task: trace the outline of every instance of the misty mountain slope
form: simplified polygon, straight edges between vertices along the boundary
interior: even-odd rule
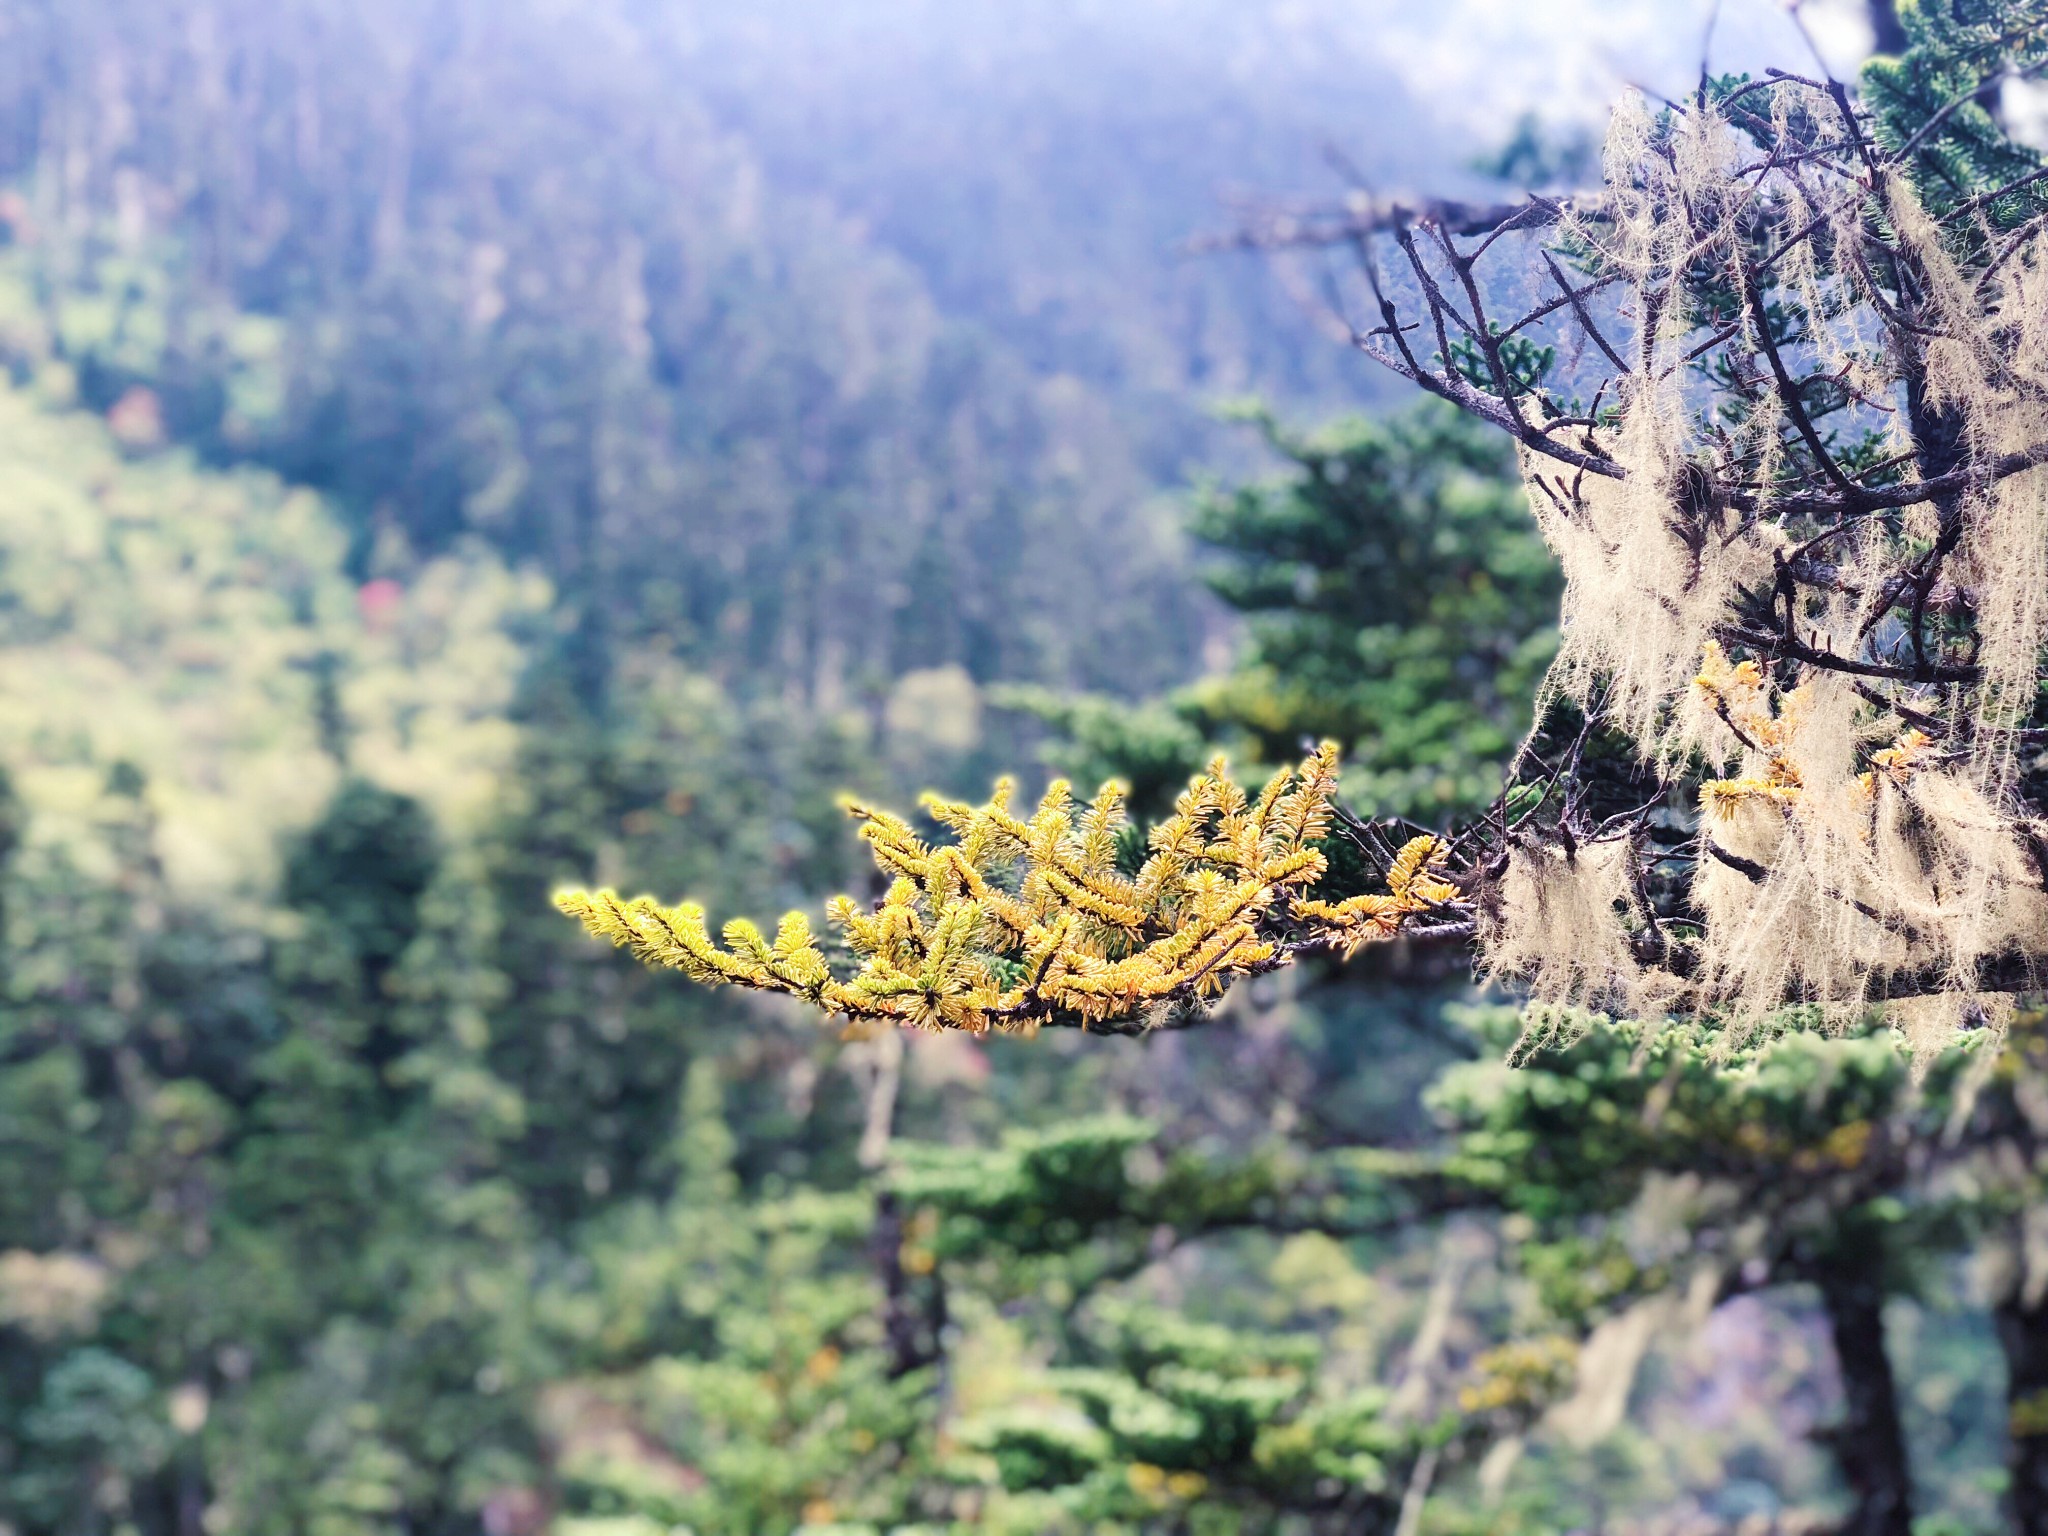
[[[1431,141],[1426,114],[1388,67],[1340,30],[1302,11],[1153,0],[1113,7],[1070,0],[1026,8],[891,0],[851,8],[778,0],[739,14],[699,7],[681,29],[688,57],[703,60],[708,101],[749,139],[778,178],[824,189],[924,271],[941,301],[994,326],[1036,364],[1147,393],[1208,395],[1256,389],[1326,402],[1378,394],[1384,387],[1312,324],[1258,260],[1178,254],[1188,236],[1228,223],[1227,197],[1335,185],[1320,159],[1325,142],[1342,143],[1368,176],[1394,184],[1443,178],[1455,170],[1456,154]]]
[[[1256,259],[1177,257],[1177,241],[1230,219],[1220,196],[1337,188],[1321,147],[1335,141],[1374,186],[1469,185],[1463,162],[1497,130],[1486,52],[1520,40],[1515,81],[1541,56],[1526,16],[1493,0],[1446,0],[1471,34],[1467,75],[1414,41],[1418,23],[1387,3],[1055,0],[1000,8],[988,0],[764,0],[756,5],[438,1],[433,4],[0,0],[0,171],[25,189],[43,293],[98,284],[102,258],[147,259],[171,274],[154,359],[69,336],[96,409],[140,383],[163,393],[174,433],[220,459],[253,458],[333,496],[352,525],[359,572],[476,532],[555,578],[584,690],[594,697],[618,647],[653,641],[754,681],[830,700],[872,694],[902,669],[960,664],[979,676],[1146,689],[1189,676],[1214,625],[1196,592],[1166,498],[1202,467],[1247,465],[1254,449],[1207,414],[1217,397],[1257,390],[1303,416],[1399,399],[1403,389],[1310,320],[1312,302]],[[287,321],[269,418],[230,418],[222,338],[198,319],[221,305]],[[1686,38],[1642,6],[1573,1],[1551,53],[1565,60],[1597,19],[1616,37]],[[1727,37],[1761,0],[1729,5]]]
[[[1102,385],[1033,365],[977,318],[935,299],[923,274],[814,189],[782,184],[746,140],[695,104],[704,78],[629,4],[564,9],[540,3],[203,5],[182,13],[120,0],[70,7],[0,2],[0,34],[19,44],[0,71],[0,167],[27,195],[13,225],[90,406],[108,410],[133,386],[160,394],[172,433],[220,460],[254,459],[332,496],[353,528],[358,574],[403,576],[407,559],[477,533],[555,579],[574,667],[594,700],[615,657],[636,644],[673,647],[729,677],[843,706],[909,669],[961,664],[977,676],[1151,688],[1189,674],[1210,621],[1186,568],[1163,472],[1138,449],[1135,411]],[[238,312],[282,320],[262,418],[229,410]],[[124,317],[89,331],[57,324],[73,292]]]
[[[770,0],[747,6],[681,5],[664,24],[721,120],[736,126],[780,181],[822,189],[922,271],[941,302],[996,328],[1036,365],[1195,405],[1204,397],[1254,389],[1310,409],[1392,400],[1401,392],[1305,315],[1302,299],[1256,258],[1179,256],[1187,236],[1229,225],[1233,199],[1337,193],[1353,173],[1377,190],[1483,190],[1470,163],[1505,139],[1525,112],[1565,131],[1595,131],[1624,80],[1681,91],[1697,67],[1710,8],[1705,0],[1559,0],[1540,6],[1457,0],[1421,8],[1385,0],[1122,0],[1045,0],[1025,6],[996,0]],[[1715,68],[1805,63],[1805,45],[1779,8],[1762,0],[1727,0],[1712,33]],[[1814,7],[1811,21],[1844,68],[1858,55],[1854,7]]]

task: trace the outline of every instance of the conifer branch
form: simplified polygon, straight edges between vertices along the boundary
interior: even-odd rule
[[[1441,874],[1448,847],[1432,836],[1410,839],[1387,872],[1387,891],[1327,902],[1307,896],[1328,868],[1319,845],[1330,833],[1338,750],[1327,742],[1294,770],[1277,773],[1254,802],[1219,759],[1196,778],[1148,839],[1150,855],[1133,875],[1116,869],[1117,836],[1127,824],[1122,786],[1111,782],[1078,814],[1068,784],[1056,780],[1027,822],[1011,814],[1007,783],[981,808],[927,797],[924,808],[955,840],[927,845],[906,821],[881,810],[851,806],[878,867],[894,878],[884,898],[866,913],[848,896],[833,900],[827,915],[858,963],[849,975],[837,974],[801,912],[784,916],[772,944],[744,919],[725,925],[723,947],[710,938],[701,906],[570,889],[555,897],[560,909],[650,966],[680,970],[692,981],[785,994],[860,1024],[988,1032],[1069,1024],[1104,1033],[1148,1028],[1217,999],[1235,980],[1272,970],[1308,948],[1351,950],[1396,936],[1417,919],[1443,914],[1461,895]]]

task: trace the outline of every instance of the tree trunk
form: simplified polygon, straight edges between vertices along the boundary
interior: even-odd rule
[[[943,1360],[947,1307],[943,1276],[934,1268],[926,1278],[922,1298],[902,1259],[907,1217],[896,1194],[878,1180],[888,1163],[904,1052],[902,1032],[891,1028],[872,1040],[872,1066],[867,1088],[866,1124],[859,1148],[859,1161],[878,1181],[870,1251],[883,1292],[882,1321],[890,1358],[889,1376],[897,1378]]]
[[[1825,1435],[1854,1501],[1852,1511],[1838,1528],[1840,1536],[1911,1536],[1912,1488],[1894,1378],[1886,1349],[1882,1316],[1883,1288],[1867,1276],[1840,1275],[1823,1278],[1820,1286],[1837,1356],[1844,1399],[1843,1420]]]
[[[2048,1536],[2048,1296],[2030,1303],[2016,1294],[1996,1306],[1995,1321],[2008,1372],[2007,1394],[2009,1438],[2007,1457],[2012,1530],[2020,1536]]]
[[[1869,0],[1869,17],[1874,35],[1873,50],[1876,54],[1896,55],[1904,52],[1909,43],[1898,16],[1895,0]]]

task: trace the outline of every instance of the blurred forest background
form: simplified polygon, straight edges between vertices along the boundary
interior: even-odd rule
[[[1580,174],[1612,80],[1583,49],[1528,56],[1528,20],[1474,0],[1425,17],[1307,1],[669,6],[649,0],[0,0],[0,1531],[9,1536],[646,1536],[797,1531],[1815,1530],[1860,1494],[1838,1425],[1893,1395],[1931,1532],[1993,1527],[2014,1416],[1996,1332],[2014,1203],[2010,1186],[1921,1189],[1901,1156],[1947,1114],[1940,1071],[1915,1091],[1887,1041],[1788,1039],[1726,1076],[1672,1038],[1646,1077],[1622,1031],[1507,1072],[1516,1019],[1418,956],[1260,983],[1200,1030],[1131,1040],[837,1041],[784,1009],[705,995],[601,952],[548,905],[558,883],[605,883],[767,916],[862,879],[837,794],[906,805],[926,785],[978,797],[1000,769],[1128,776],[1153,812],[1214,746],[1250,769],[1335,734],[1361,800],[1437,820],[1486,801],[1552,643],[1556,582],[1498,444],[1400,402],[1313,319],[1298,272],[1175,251],[1246,195],[1342,184],[1475,186]],[[1559,8],[1686,77],[1704,20],[1650,3]],[[1796,45],[1770,7],[1729,8],[1726,51]],[[1485,91],[1463,35],[1491,37],[1499,80]],[[1823,36],[1854,64],[1861,8]]]

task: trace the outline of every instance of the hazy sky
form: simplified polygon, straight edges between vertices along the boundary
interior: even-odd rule
[[[1868,47],[1865,0],[1800,0],[1804,37],[1786,0],[745,0],[685,1],[679,23],[722,58],[749,61],[726,89],[784,95],[857,82],[870,114],[916,116],[916,102],[950,91],[972,102],[1054,91],[1070,106],[1095,91],[1120,103],[1158,80],[1227,104],[1234,95],[1269,126],[1294,119],[1345,138],[1381,114],[1404,112],[1396,81],[1413,107],[1489,142],[1531,108],[1552,123],[1598,119],[1627,83],[1678,95],[1696,80],[1704,49],[1716,70],[1814,69],[1814,45],[1843,75],[1853,71]]]
[[[1533,111],[1551,130],[1598,127],[1628,84],[1680,96],[1696,82],[1704,48],[1714,70],[1815,69],[1814,46],[1847,75],[1868,49],[1865,0],[1805,0],[1806,36],[1780,0],[1416,0],[644,0],[665,5],[696,86],[784,185],[819,191],[919,268],[947,308],[998,325],[1045,369],[1165,378],[1320,398],[1352,385],[1327,374],[1327,342],[1299,337],[1298,301],[1276,299],[1270,273],[1173,257],[1185,237],[1232,223],[1236,200],[1340,191],[1330,150],[1381,191],[1462,191],[1474,187],[1473,157],[1502,144],[1520,116]]]
[[[1696,79],[1712,20],[1711,62],[1716,71],[1760,69],[1765,63],[1802,72],[1812,69],[1814,54],[1781,0],[1599,0],[1354,0],[1349,7],[1374,38],[1377,53],[1407,81],[1417,98],[1441,107],[1454,103],[1475,120],[1511,121],[1523,110],[1540,106],[1549,114],[1596,112],[1630,82],[1675,95]],[[1807,33],[1838,72],[1850,72],[1869,46],[1863,6],[1850,0],[1808,0],[1800,9]],[[1276,0],[1276,12],[1284,14],[1303,0]]]

